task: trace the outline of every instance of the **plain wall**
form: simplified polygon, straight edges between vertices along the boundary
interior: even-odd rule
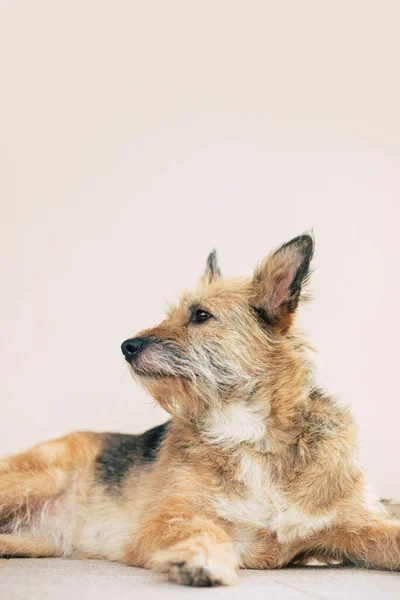
[[[3,1],[0,6],[0,79],[1,309],[0,453],[15,452],[35,442],[77,429],[140,431],[165,419],[165,415],[130,378],[119,348],[124,339],[162,319],[166,301],[197,280],[211,247],[218,247],[222,269],[228,275],[246,274],[274,246],[313,227],[317,245],[313,283],[315,302],[303,312],[302,321],[318,350],[327,387],[352,407],[361,428],[361,459],[371,477],[373,489],[382,496],[400,498],[400,477],[397,463],[400,409],[399,380],[399,272],[398,229],[400,182],[399,3],[395,2],[339,1],[333,2],[161,1],[65,1]]]

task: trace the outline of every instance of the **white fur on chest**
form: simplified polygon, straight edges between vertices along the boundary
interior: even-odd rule
[[[241,470],[238,478],[246,487],[247,494],[245,498],[237,496],[233,497],[220,496],[216,498],[215,505],[218,515],[227,520],[241,526],[260,528],[276,533],[280,542],[291,542],[297,539],[303,539],[327,526],[335,516],[334,512],[327,515],[317,516],[310,516],[305,514],[292,503],[287,502],[284,497],[276,487],[271,486],[268,480],[268,472],[262,470],[258,463],[244,453],[241,462]]]
[[[334,519],[335,513],[319,516],[310,516],[305,514],[293,503],[287,502],[280,490],[271,484],[267,467],[261,467],[259,462],[249,453],[240,449],[242,444],[255,444],[262,448],[263,452],[270,450],[268,442],[268,433],[263,418],[263,407],[240,402],[228,406],[210,415],[209,420],[203,423],[203,432],[210,441],[221,445],[229,452],[240,452],[240,470],[237,477],[246,489],[244,496],[220,496],[215,499],[215,507],[219,516],[243,528],[262,528],[276,533],[279,541],[288,542],[305,538],[309,535],[326,527]]]
[[[260,442],[265,439],[266,433],[265,425],[262,418],[262,411],[260,407],[248,405],[244,402],[239,402],[225,407],[221,410],[215,411],[206,419],[202,425],[203,433],[210,442],[219,444],[225,447],[231,447],[243,443],[255,443]]]

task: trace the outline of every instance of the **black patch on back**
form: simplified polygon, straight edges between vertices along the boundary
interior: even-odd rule
[[[153,461],[156,459],[160,445],[165,435],[168,423],[168,422],[161,425],[155,427],[147,431],[141,435],[142,441],[143,459],[146,461]]]
[[[169,422],[167,422],[138,435],[113,433],[107,433],[103,434],[104,438],[103,447],[95,462],[95,471],[96,479],[110,488],[121,486],[126,475],[136,466],[138,467],[147,463],[150,463],[156,459],[162,440],[164,439]]]

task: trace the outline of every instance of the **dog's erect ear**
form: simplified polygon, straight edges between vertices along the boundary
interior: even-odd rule
[[[209,284],[221,277],[222,275],[218,265],[217,254],[214,248],[209,255],[207,259],[206,268],[202,278],[203,283]]]
[[[254,309],[266,320],[272,323],[277,322],[282,318],[294,312],[298,304],[302,287],[309,274],[309,268],[314,249],[314,241],[311,235],[305,234],[295,238],[281,246],[270,254],[256,269],[253,277],[251,302]]]

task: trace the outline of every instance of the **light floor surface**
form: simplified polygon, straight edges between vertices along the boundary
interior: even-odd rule
[[[299,567],[270,571],[250,571],[242,570],[239,585],[228,588],[201,588],[183,587],[167,582],[162,575],[154,574],[142,569],[96,560],[48,559],[0,559],[0,600],[87,600],[91,598],[98,600],[156,600],[206,598],[216,600],[276,600],[303,600],[310,599],[343,600],[358,598],[368,600],[374,598],[400,600],[400,573],[383,572],[349,568]]]

